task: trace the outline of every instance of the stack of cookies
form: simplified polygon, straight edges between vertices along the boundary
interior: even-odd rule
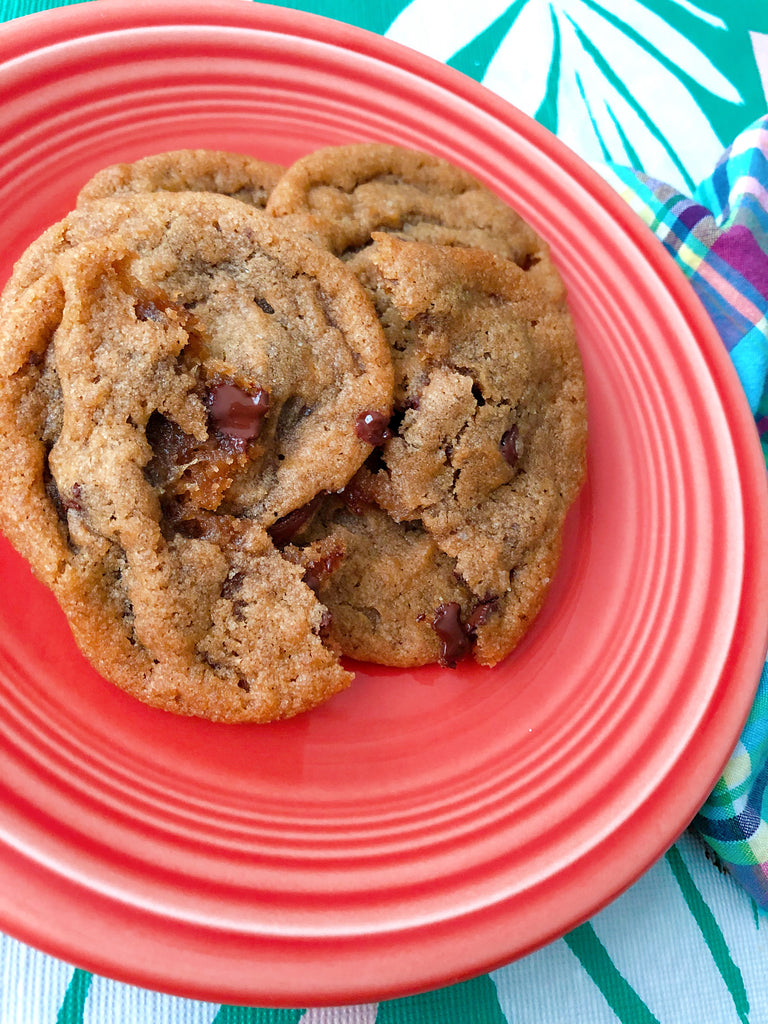
[[[543,242],[521,218],[467,173],[435,157],[386,145],[362,144],[315,151],[286,169],[230,153],[183,150],[105,169],[84,186],[73,211],[46,232],[21,256],[0,300],[0,528],[55,594],[85,655],[106,678],[155,707],[221,721],[269,721],[307,711],[350,684],[353,676],[339,656],[394,666],[454,665],[467,656],[491,666],[511,652],[539,610],[558,560],[564,519],[584,476],[586,423],[583,375],[563,287]]]

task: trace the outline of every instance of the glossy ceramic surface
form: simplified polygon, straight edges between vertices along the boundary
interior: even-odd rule
[[[79,186],[102,165],[176,147],[220,147],[286,162],[320,145],[372,139],[425,148],[465,166],[521,211],[550,242],[567,283],[587,373],[590,416],[589,480],[569,519],[563,561],[544,610],[518,652],[496,669],[396,671],[361,667],[354,688],[310,715],[268,727],[230,727],[174,718],[133,701],[99,678],[79,656],[57,606],[4,541],[0,553],[0,928],[68,961],[139,985],[223,1002],[303,1006],[368,1001],[458,980],[526,953],[583,920],[633,881],[682,831],[708,793],[736,739],[749,708],[764,651],[768,540],[764,470],[742,393],[722,346],[683,278],[650,234],[593,173],[538,126],[463,76],[374,36],[292,11],[233,0],[161,0],[148,4],[106,0],[21,19],[0,29],[0,279],[34,236],[71,207]]]

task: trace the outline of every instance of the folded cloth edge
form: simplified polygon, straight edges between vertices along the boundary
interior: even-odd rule
[[[653,231],[687,277],[714,324],[730,356],[749,403],[768,465],[768,115],[746,128],[723,153],[711,174],[689,197],[665,183],[628,167],[609,165],[602,169],[605,178]],[[764,805],[768,779],[768,663],[764,666],[748,720],[717,784],[692,824],[726,869],[762,908],[768,909],[768,814]]]

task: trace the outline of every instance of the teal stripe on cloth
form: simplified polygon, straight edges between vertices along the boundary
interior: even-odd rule
[[[595,933],[593,926],[588,922],[564,936],[564,941],[578,959],[584,969],[599,989],[621,1024],[660,1024],[657,1017],[653,1014],[637,993],[617,970],[605,948]]]
[[[507,1019],[500,1006],[495,986],[487,974],[472,980],[411,997],[379,1003],[375,1024],[410,1024],[414,1022],[421,1024],[441,1024],[464,1021],[468,1024],[507,1024]]]
[[[218,1011],[211,1024],[298,1024],[304,1014],[304,1010],[292,1009],[264,1009],[223,1005]]]
[[[4,0],[2,7],[2,20],[8,20],[50,9],[54,5],[46,0]],[[77,3],[85,2],[85,0],[57,0],[56,6],[64,7],[73,5]]]
[[[525,0],[516,0],[482,32],[471,40],[447,61],[448,65],[477,80],[481,80],[498,48],[519,15],[525,7]]]
[[[713,914],[696,885],[679,851],[674,847],[667,852],[666,857],[688,906],[699,928],[726,987],[733,1000],[734,1010],[741,1024],[749,1024],[749,1002],[742,975],[732,956],[724,936]]]
[[[271,5],[320,14],[333,19],[362,27],[379,34],[383,34],[395,18],[407,4],[407,0],[367,0],[363,3],[358,0],[321,0],[312,4],[306,0],[281,0],[281,2]]]
[[[85,1004],[92,980],[91,972],[75,969],[63,1001],[56,1018],[56,1024],[83,1024],[83,1016]]]

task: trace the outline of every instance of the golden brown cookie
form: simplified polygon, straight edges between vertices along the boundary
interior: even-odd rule
[[[0,304],[0,526],[57,596],[85,653],[102,672],[138,698],[168,710],[226,721],[264,721],[293,715],[326,699],[351,681],[327,639],[328,615],[305,578],[306,569],[281,556],[267,531],[323,490],[341,488],[372,448],[355,432],[359,417],[376,410],[387,416],[391,397],[391,367],[382,333],[365,293],[338,260],[281,230],[264,214],[230,198],[186,193],[105,200],[73,213],[23,260]],[[43,248],[49,253],[42,273],[34,273]]]
[[[466,622],[478,605],[469,587],[455,575],[455,560],[443,553],[418,520],[399,523],[372,503],[356,503],[351,495],[327,497],[296,542],[299,546],[286,552],[305,567],[317,562],[316,549],[331,545],[344,554],[332,563],[330,573],[320,575],[315,591],[330,613],[328,632],[334,643],[349,656],[359,660],[397,666],[412,666],[450,660],[443,657],[445,649],[432,623],[439,607],[455,604]]]
[[[454,663],[471,650],[478,661],[491,665],[509,653],[529,627],[544,598],[558,560],[563,520],[584,475],[586,427],[582,369],[561,281],[543,240],[512,210],[465,171],[427,154],[384,145],[362,144],[318,150],[289,167],[270,197],[267,210],[342,258],[370,294],[390,346],[395,372],[395,417],[389,425],[377,423],[382,448],[346,489],[347,508],[340,511],[336,500],[320,510],[297,540],[343,536],[348,546],[347,563],[324,581],[318,592],[334,611],[335,635],[345,652],[392,665]],[[411,574],[400,559],[387,565],[388,550],[418,550],[421,572]],[[364,565],[375,574],[375,587],[363,581]],[[354,530],[350,509],[360,517]]]
[[[0,468],[7,486],[0,498],[0,526],[56,594],[84,651],[101,671],[142,700],[173,711],[227,721],[269,721],[311,708],[350,683],[337,652],[390,665],[455,664],[467,655],[488,666],[502,659],[526,632],[543,601],[558,561],[564,519],[584,476],[586,429],[584,381],[561,281],[544,242],[513,210],[466,172],[427,154],[384,145],[364,144],[320,150],[283,169],[235,154],[186,149],[108,168],[83,187],[77,209],[42,235],[20,258],[0,301]]]
[[[343,265],[318,248],[284,231],[263,213],[224,196],[182,193],[129,196],[95,202],[73,212],[34,243],[18,262],[0,307],[16,339],[24,336],[26,328],[15,324],[27,290],[61,292],[57,273],[49,270],[59,255],[81,245],[118,233],[125,243],[128,274],[149,305],[142,315],[151,321],[153,295],[161,306],[171,304],[186,319],[192,338],[204,335],[208,357],[239,367],[239,372],[269,390],[270,415],[264,420],[258,454],[253,456],[228,495],[233,507],[244,508],[266,525],[307,502],[319,491],[341,488],[371,449],[355,430],[358,419],[369,412],[389,413],[392,373],[388,350],[367,295]]]
[[[296,161],[286,170],[272,191],[266,210],[275,217],[287,218],[293,227],[344,259],[351,259],[371,242],[373,232],[392,232],[411,239],[446,245],[471,246],[489,249],[526,267],[547,258],[547,247],[530,226],[516,213],[469,173],[431,154],[385,144],[363,143],[319,149]]]
[[[348,550],[347,561],[317,591],[333,612],[335,635],[347,654],[395,665],[457,660],[441,646],[447,632],[454,647],[464,639],[479,662],[491,665],[506,655],[526,631],[543,601],[558,560],[564,518],[581,485],[585,469],[586,423],[584,384],[581,362],[562,288],[558,296],[512,262],[481,250],[434,246],[380,234],[366,251],[367,273],[388,299],[387,334],[395,357],[398,410],[371,465],[363,468],[345,491],[346,506],[321,510],[305,537],[343,536]],[[413,550],[413,566],[405,554]]]
[[[157,153],[131,163],[119,163],[100,170],[80,191],[77,203],[81,206],[93,200],[127,193],[201,191],[227,195],[259,208],[264,207],[271,192],[283,172],[282,166],[257,160],[242,154],[198,149]]]

